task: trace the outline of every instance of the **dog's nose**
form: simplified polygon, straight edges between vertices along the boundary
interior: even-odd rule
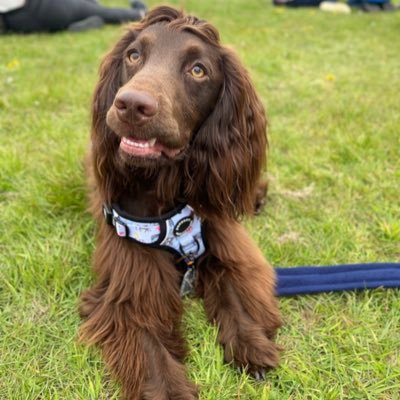
[[[116,97],[114,101],[118,116],[122,121],[134,123],[138,124],[143,123],[152,118],[158,112],[158,102],[149,94],[145,92],[133,90],[130,90],[119,93]]]

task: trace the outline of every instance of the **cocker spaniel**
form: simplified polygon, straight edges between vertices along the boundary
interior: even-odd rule
[[[190,291],[203,298],[208,319],[219,327],[218,339],[224,348],[225,360],[259,379],[264,378],[266,369],[277,366],[280,352],[273,339],[281,322],[275,295],[275,273],[240,223],[240,217],[253,212],[260,175],[266,156],[266,120],[263,107],[246,71],[232,51],[220,44],[218,32],[211,24],[168,7],[158,7],[128,30],[102,62],[99,81],[94,94],[91,145],[88,163],[92,211],[98,224],[97,243],[93,261],[97,282],[81,295],[80,313],[85,320],[81,329],[81,339],[101,347],[107,364],[121,384],[126,399],[189,400],[198,398],[196,386],[187,379],[183,362],[187,352],[181,326],[183,308],[181,294]]]

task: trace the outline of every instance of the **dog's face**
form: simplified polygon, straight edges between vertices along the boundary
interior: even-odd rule
[[[100,78],[95,91],[93,102],[92,138],[93,170],[102,193],[107,202],[115,201],[125,189],[140,181],[145,181],[157,188],[159,196],[172,202],[178,196],[193,206],[210,214],[236,216],[253,211],[255,190],[266,155],[266,120],[263,107],[247,72],[233,51],[220,44],[218,31],[209,23],[168,7],[158,7],[148,13],[144,19],[130,28],[105,57],[100,68]]]
[[[218,49],[205,42],[193,33],[170,29],[164,24],[155,24],[140,32],[122,53],[121,74],[122,85],[117,92],[113,102],[107,113],[106,123],[120,141],[118,155],[123,164],[138,166],[158,165],[182,157],[189,144],[193,135],[215,106],[223,79]]]

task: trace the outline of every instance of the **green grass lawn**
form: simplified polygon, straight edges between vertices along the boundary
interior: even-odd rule
[[[172,2],[210,21],[219,27],[223,42],[234,46],[250,71],[267,109],[270,122],[270,150],[268,175],[271,182],[268,206],[260,217],[245,222],[271,264],[285,266],[384,261],[400,261],[400,13],[334,15],[311,9],[296,10],[274,9],[268,1],[191,1]],[[54,35],[0,36],[0,399],[25,400],[48,399],[118,399],[118,387],[107,373],[98,350],[78,344],[76,338],[80,321],[77,312],[78,295],[91,283],[90,259],[94,246],[94,224],[86,211],[85,182],[82,161],[88,140],[90,99],[101,57],[121,33],[121,27],[108,27],[102,30],[79,34],[62,33]],[[207,324],[201,302],[188,299],[185,326],[191,350],[187,363],[189,376],[201,387],[201,399],[219,400],[248,399],[260,400],[311,399],[400,399],[400,298],[398,290],[376,290],[359,293],[327,294],[280,299],[285,323],[277,339],[285,348],[280,367],[269,374],[266,384],[258,384],[223,364],[221,349],[216,345],[216,330]],[[124,5],[128,2],[110,0],[103,3]]]

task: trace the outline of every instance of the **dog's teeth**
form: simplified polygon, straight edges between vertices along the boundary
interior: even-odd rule
[[[131,140],[128,140],[130,139],[124,137],[123,140],[124,142],[130,145],[134,145],[137,143]]]
[[[147,141],[140,141],[140,142],[128,139],[129,138],[124,137],[122,140],[126,143],[131,146],[143,148],[147,148],[152,147],[155,145],[156,141],[156,139],[154,138]]]

